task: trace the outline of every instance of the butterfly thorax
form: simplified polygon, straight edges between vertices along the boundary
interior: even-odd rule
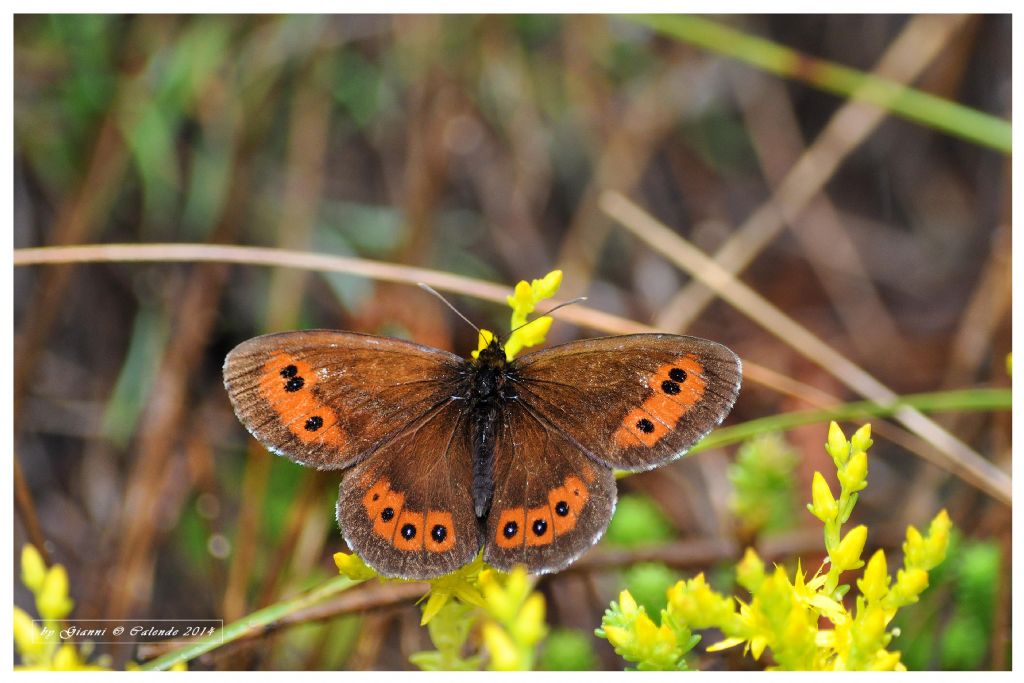
[[[487,513],[494,490],[493,473],[493,457],[498,425],[504,404],[516,397],[511,380],[514,374],[514,365],[510,363],[500,342],[495,339],[469,364],[468,381],[469,412],[472,425],[472,436],[474,463],[473,496],[476,515],[481,518]]]

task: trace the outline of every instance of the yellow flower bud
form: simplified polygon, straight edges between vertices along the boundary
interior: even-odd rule
[[[900,663],[901,652],[893,652],[883,651],[877,657],[869,666],[869,669],[879,671],[899,671],[906,669]]]
[[[42,587],[47,571],[45,564],[41,555],[37,549],[31,544],[26,544],[23,548],[21,560],[22,570],[22,581],[27,588],[34,593],[38,593]]]
[[[340,552],[336,552],[333,556],[336,565],[340,573],[355,581],[367,580],[376,577],[377,574],[372,568],[368,567],[358,555]]]
[[[46,642],[42,639],[40,630],[33,621],[29,614],[17,607],[14,607],[13,631],[14,643],[18,652],[26,663],[30,663],[42,654],[46,646]]]
[[[950,531],[952,524],[947,512],[943,508],[930,523],[926,545],[927,565],[922,568],[931,569],[944,561],[948,548]]]
[[[477,358],[482,350],[486,349],[494,338],[494,334],[490,331],[486,329],[480,329],[478,337],[478,348],[471,353],[472,358]]]
[[[545,636],[545,602],[541,593],[532,593],[524,603],[512,627],[512,632],[517,642],[532,645],[540,641]]]
[[[868,609],[863,616],[858,615],[857,622],[851,633],[861,650],[866,651],[883,648],[885,644],[882,639],[884,634],[886,622],[884,610],[877,607],[872,609]]]
[[[867,538],[867,526],[859,525],[848,532],[840,542],[838,548],[829,556],[834,567],[839,571],[843,571],[856,568],[864,564],[859,560]]]
[[[645,612],[641,612],[637,616],[634,623],[634,632],[637,643],[642,647],[649,648],[653,647],[658,639],[659,632],[659,628]]]
[[[531,285],[525,281],[520,280],[514,288],[513,294],[508,296],[506,300],[509,306],[517,312],[527,313],[531,312],[536,301]]]
[[[65,644],[59,648],[52,661],[52,670],[59,671],[69,671],[79,669],[81,665],[76,649],[70,644]]]
[[[904,558],[904,565],[908,567],[918,567],[924,564],[925,556],[926,552],[924,539],[918,530],[913,526],[908,526],[906,534],[906,539],[903,544]]]
[[[606,638],[614,648],[623,648],[632,642],[632,634],[630,630],[623,627],[611,625],[605,625],[601,627]]]
[[[765,573],[765,568],[764,563],[753,548],[747,548],[741,561],[737,564],[736,573],[738,583],[752,593],[756,593],[760,587],[764,579]]]
[[[550,272],[540,280],[534,280],[533,289],[538,293],[540,298],[549,298],[553,296],[560,287],[562,281],[563,273],[561,270],[555,270]]]
[[[68,577],[65,568],[61,565],[54,565],[47,572],[42,586],[36,597],[37,610],[42,618],[56,620],[64,618],[70,613],[74,603],[68,596]]]
[[[836,422],[832,421],[830,424],[826,449],[837,466],[841,466],[846,460],[849,454],[849,444],[842,430]]]
[[[624,614],[629,615],[638,611],[638,605],[628,590],[620,591],[619,600],[620,611]]]
[[[861,451],[867,451],[873,443],[871,437],[871,427],[869,422],[857,430],[852,437],[850,441],[854,452]]]
[[[492,669],[502,671],[514,671],[522,668],[518,651],[514,643],[507,633],[499,626],[492,622],[485,622],[483,626],[483,641],[490,655],[490,665]]]
[[[827,522],[835,519],[838,513],[838,506],[822,473],[815,471],[812,482],[812,503],[808,508],[812,514],[823,522]]]
[[[870,559],[862,577],[857,583],[860,590],[868,601],[876,601],[882,599],[888,591],[889,578],[887,572],[887,563],[883,550],[877,550]]]
[[[927,572],[921,569],[905,569],[898,572],[896,584],[892,592],[896,594],[900,604],[909,604],[917,600],[917,596],[927,588],[929,584]]]
[[[851,493],[864,489],[867,485],[866,479],[868,468],[867,454],[863,451],[856,451],[844,467],[839,470],[838,474],[838,478],[844,490]]]

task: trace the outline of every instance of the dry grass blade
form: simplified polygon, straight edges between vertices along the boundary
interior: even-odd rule
[[[810,360],[820,366],[859,394],[883,405],[890,405],[899,398],[894,392],[740,281],[726,269],[619,193],[606,193],[602,198],[602,208],[631,232],[764,328]],[[1011,481],[1007,474],[916,409],[906,407],[895,412],[895,419],[912,432],[940,450],[944,457],[937,464],[987,493],[1000,502],[1009,504],[1011,499]]]
[[[720,267],[731,273],[739,273],[779,234],[787,222],[793,222],[828,182],[844,160],[868,138],[886,118],[886,112],[875,105],[854,99],[843,105],[778,186],[772,197],[754,212],[714,256]],[[925,15],[914,18],[885,53],[873,73],[901,83],[911,82],[938,56],[944,46],[966,21],[966,17]],[[657,322],[658,326],[671,330],[685,329],[714,298],[714,291],[695,281],[682,289],[664,310]]]
[[[198,244],[110,244],[18,249],[14,252],[14,266],[98,262],[203,262],[207,261],[293,268],[312,271],[347,273],[384,281],[412,284],[425,283],[437,289],[504,304],[509,290],[506,285],[434,270],[350,257],[326,255],[272,248]],[[610,334],[646,333],[664,331],[642,323],[577,304],[559,310],[556,317],[571,324]],[[820,407],[838,404],[839,399],[753,362],[744,359],[744,375],[746,379]]]

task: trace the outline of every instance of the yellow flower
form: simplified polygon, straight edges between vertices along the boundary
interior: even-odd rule
[[[553,321],[550,316],[543,316],[527,323],[529,314],[533,313],[538,303],[543,300],[554,296],[560,286],[562,279],[562,271],[556,270],[550,272],[541,279],[535,279],[530,282],[520,281],[515,287],[512,295],[507,297],[507,303],[512,309],[509,338],[503,343],[507,359],[512,360],[524,348],[543,343]],[[495,335],[484,328],[480,333],[479,348],[472,353],[473,359],[490,344]]]
[[[14,615],[13,634],[16,649],[26,663],[36,661],[46,651],[47,643],[42,638],[40,630],[29,614],[17,607],[14,607]]]
[[[480,607],[484,607],[484,599],[477,585],[478,578],[484,567],[482,557],[478,556],[474,561],[453,572],[431,581],[431,588],[422,612],[421,625],[425,625],[454,597],[463,603]]]
[[[336,565],[340,573],[355,581],[367,580],[378,576],[377,572],[365,564],[361,557],[353,553],[336,552],[333,556]]]
[[[497,624],[493,622],[486,622],[483,626],[483,638],[484,644],[490,655],[490,665],[492,669],[500,671],[513,671],[521,669],[518,649],[510,636]]]
[[[546,634],[544,598],[540,593],[531,592],[530,580],[524,568],[518,566],[509,574],[503,576],[493,569],[486,569],[480,572],[478,584],[484,599],[483,606],[489,618],[484,624],[483,636],[484,644],[490,655],[490,668],[498,670],[527,670],[532,668],[536,647]]]

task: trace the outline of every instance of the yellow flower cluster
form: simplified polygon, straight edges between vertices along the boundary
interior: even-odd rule
[[[487,617],[484,622],[482,632],[484,645],[490,656],[489,669],[501,671],[532,670],[537,647],[547,633],[544,598],[540,593],[532,591],[532,583],[523,567],[518,567],[509,574],[503,574],[493,569],[486,569],[480,574],[479,583],[484,599],[484,607]]]
[[[751,595],[749,602],[713,592],[702,575],[676,584],[668,590],[668,606],[657,629],[646,615],[635,617],[636,605],[626,591],[606,614],[603,629],[598,631],[628,660],[653,669],[666,662],[665,650],[680,638],[671,632],[684,626],[695,629],[718,628],[726,637],[707,649],[712,652],[741,644],[757,660],[769,649],[777,668],[788,670],[901,670],[900,652],[887,649],[895,633],[886,629],[899,608],[914,603],[928,585],[928,572],[944,560],[948,546],[951,523],[944,509],[932,520],[927,536],[909,526],[903,547],[905,564],[892,582],[882,550],[874,552],[857,584],[860,593],[852,610],[843,602],[850,585],[839,585],[840,574],[865,566],[861,559],[868,528],[859,526],[842,535],[842,526],[849,518],[859,492],[867,485],[867,449],[871,446],[870,429],[866,424],[848,442],[838,426],[832,423],[826,448],[836,465],[841,489],[837,500],[820,473],[815,473],[809,510],[825,524],[825,543],[829,561],[808,579],[799,563],[792,580],[782,566],[769,572],[755,551],[748,549],[736,569],[737,580]],[[830,622],[833,628],[821,628],[822,618]]]
[[[538,303],[555,295],[561,284],[563,271],[557,270],[550,272],[541,279],[534,279],[529,283],[521,281],[516,285],[513,294],[507,297],[508,304],[512,309],[510,326],[511,334],[504,344],[507,359],[512,360],[524,348],[543,343],[554,319],[549,316],[543,316],[527,323],[529,314],[533,313]],[[472,353],[473,358],[477,357],[480,351],[486,348],[494,337],[492,331],[481,329],[478,349]]]
[[[619,603],[613,602],[596,634],[608,640],[618,654],[628,661],[637,663],[639,670],[650,671],[687,670],[685,656],[701,638],[692,634],[686,624],[674,618],[668,610],[662,610],[660,626],[653,621],[643,606],[638,605],[628,590],[620,592]]]
[[[532,583],[524,569],[518,568],[510,574],[504,574],[486,566],[479,555],[474,561],[456,571],[429,581],[431,587],[422,601],[421,625],[427,626],[436,650],[415,653],[410,660],[423,670],[478,670],[485,659],[479,654],[464,656],[462,651],[471,630],[477,625],[481,626],[483,644],[489,656],[489,668],[496,670],[527,670],[533,667],[537,647],[548,631],[545,622],[545,604],[542,594],[532,591]],[[354,580],[364,580],[375,577],[382,581],[405,581],[401,579],[382,579],[355,554],[335,553],[334,559],[340,573]]]
[[[83,655],[72,643],[61,643],[57,635],[61,628],[56,623],[69,615],[75,604],[69,595],[68,575],[62,564],[47,568],[39,552],[34,546],[28,544],[23,547],[21,559],[21,581],[33,593],[40,618],[49,626],[48,631],[51,635],[45,635],[27,612],[15,606],[13,634],[15,647],[23,663],[16,670],[48,670],[52,671],[87,670],[107,670],[102,666],[87,664]]]

